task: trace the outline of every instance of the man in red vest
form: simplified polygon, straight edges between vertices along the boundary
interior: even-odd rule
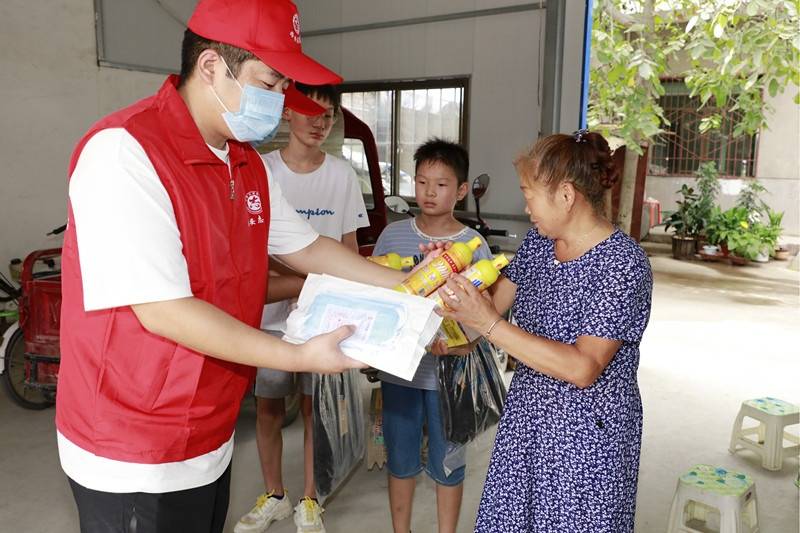
[[[257,329],[265,300],[269,253],[299,272],[321,272],[385,286],[397,284],[402,275],[370,263],[334,241],[317,235],[284,200],[278,187],[271,185],[262,160],[249,143],[266,141],[276,130],[284,105],[311,116],[324,110],[292,87],[292,79],[311,84],[340,83],[342,78],[303,54],[297,8],[288,0],[201,0],[188,24],[183,43],[181,73],[167,79],[158,93],[97,122],[77,145],[70,167],[69,220],[62,257],[63,297],[61,332],[61,363],[56,420],[60,459],[76,500],[83,532],[127,532],[134,521],[137,532],[222,531],[228,504],[234,427],[242,397],[251,383],[255,367],[327,373],[363,366],[342,354],[337,344],[352,332],[347,326],[298,346],[285,343]]]

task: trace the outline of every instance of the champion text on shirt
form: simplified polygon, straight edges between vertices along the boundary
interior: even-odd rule
[[[296,209],[297,213],[305,216],[309,220],[314,216],[330,216],[335,214],[335,210],[315,208],[317,209]]]

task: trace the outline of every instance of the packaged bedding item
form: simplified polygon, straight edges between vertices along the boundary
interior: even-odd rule
[[[427,346],[432,339],[441,322],[441,317],[433,312],[434,302],[383,288],[340,279],[332,276],[310,274],[304,285],[297,303],[297,308],[288,316],[285,340],[296,343],[304,342],[317,335],[329,332],[343,325],[353,325],[356,331],[341,343],[340,347],[345,354],[370,366],[408,380],[412,379]]]

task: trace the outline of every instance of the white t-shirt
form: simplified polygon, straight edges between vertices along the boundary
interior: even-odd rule
[[[369,226],[368,216],[355,171],[346,161],[327,154],[319,168],[309,173],[297,173],[291,170],[283,160],[278,149],[263,156],[270,176],[280,187],[284,196],[300,216],[306,220],[321,235],[340,241],[343,235],[355,231],[359,228]],[[285,332],[287,319],[292,301],[286,300],[265,306],[262,322],[262,329]]]
[[[75,221],[86,311],[192,297],[187,266],[171,201],[152,164],[138,141],[122,128],[108,128],[97,133],[84,145],[69,183],[69,196]],[[104,492],[140,492],[159,493],[194,488],[214,482],[226,469],[232,456],[233,436],[215,451],[184,461],[159,464],[142,464],[117,461],[94,455],[57,433],[61,465],[67,475],[82,486]],[[298,251],[310,245],[319,235],[299,216],[283,197],[280,187],[269,177],[270,213],[268,254],[284,255]],[[228,162],[228,148],[220,150],[208,146],[222,161]]]

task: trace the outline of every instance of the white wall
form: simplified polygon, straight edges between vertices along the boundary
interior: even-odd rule
[[[469,141],[472,176],[485,172],[492,176],[492,184],[481,206],[486,212],[522,215],[524,206],[512,162],[515,157],[538,137],[542,96],[539,92],[540,46],[544,46],[544,32],[540,33],[540,26],[545,22],[545,9],[392,28],[304,38],[303,46],[308,53],[342,74],[346,81],[419,78],[462,75],[471,75]],[[304,31],[398,20],[526,3],[521,1],[497,0],[329,0],[324,1],[298,0]],[[565,51],[565,72],[562,125],[567,132],[578,128],[584,1],[569,1]],[[511,223],[497,222],[498,227],[509,227]],[[512,224],[524,228],[526,224]]]
[[[44,237],[47,231],[64,223],[66,216],[66,187],[69,158],[76,142],[94,121],[111,111],[151,93],[160,85],[163,76],[112,69],[98,69],[96,62],[93,2],[86,0],[50,0],[45,2],[18,0],[3,0],[0,4],[0,71],[4,72],[0,114],[2,121],[0,156],[4,169],[0,182],[0,268],[7,276],[7,264],[11,257],[23,257],[33,249],[60,245],[60,238]]]
[[[768,192],[763,198],[772,209],[784,212],[783,227],[786,235],[800,236],[800,106],[794,104],[792,100],[798,89],[790,85],[783,93],[767,100],[775,110],[768,118],[768,128],[760,133],[758,143],[756,177],[766,188]],[[662,210],[676,210],[679,196],[676,192],[685,183],[691,184],[694,180],[686,177],[647,176],[646,195],[661,201]],[[722,208],[729,208],[734,204],[743,180],[724,180],[722,193],[719,199]]]
[[[0,155],[5,171],[0,181],[0,267],[4,272],[11,257],[23,257],[33,249],[60,245],[60,238],[44,237],[47,231],[65,222],[67,170],[74,144],[95,120],[157,90],[164,77],[160,75],[97,67],[93,3],[89,0],[51,0],[47,2],[4,0],[0,4],[0,65],[4,81],[0,109],[3,119]],[[545,18],[544,10],[493,16],[304,39],[305,51],[342,73],[349,81],[465,75],[471,75],[470,129],[471,175],[488,172],[494,180],[482,208],[487,212],[522,215],[523,208],[511,160],[534,141],[539,131],[541,94],[538,89],[540,66],[540,26]],[[298,0],[304,32],[317,29],[505,6],[525,2],[510,0]],[[577,127],[581,55],[583,0],[569,1],[566,42],[562,128],[569,132]],[[522,236],[527,223],[498,222],[497,227],[506,227]],[[165,50],[165,54],[179,55],[179,50]]]

